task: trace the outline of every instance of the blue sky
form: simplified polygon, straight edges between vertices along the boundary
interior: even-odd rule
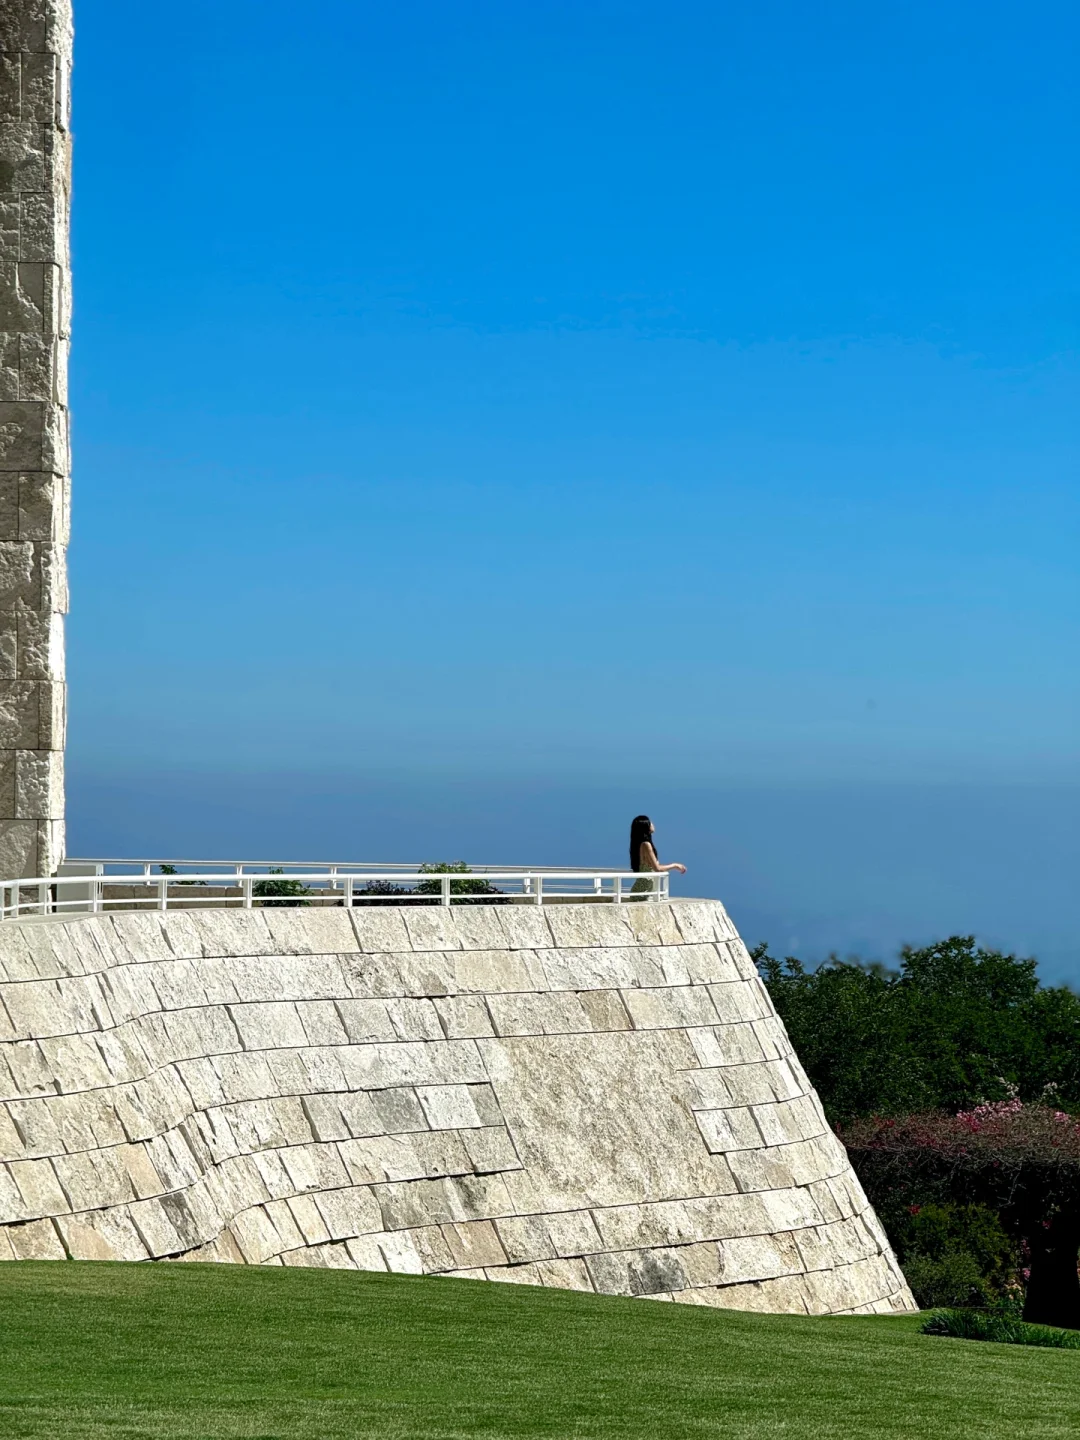
[[[423,858],[438,848],[496,860],[619,860],[626,812],[657,808],[669,854],[691,847],[693,892],[718,894],[785,946],[883,951],[947,925],[1039,951],[1054,972],[1080,974],[1076,907],[1061,864],[1079,859],[1078,492],[1077,13],[1066,4],[828,5],[369,3],[193,0],[181,8],[80,0],[76,76],[75,533],[70,631],[72,849],[326,852]]]

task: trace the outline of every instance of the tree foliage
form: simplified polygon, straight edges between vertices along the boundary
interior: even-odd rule
[[[1050,1101],[1062,1108],[1080,1108],[1080,997],[1065,987],[1041,987],[1034,961],[975,946],[974,937],[955,936],[922,949],[904,948],[899,970],[834,958],[810,972],[796,959],[775,960],[762,945],[753,953],[778,1011],[832,1122],[844,1124],[866,1115],[892,1116],[939,1109],[950,1112],[994,1100]]]

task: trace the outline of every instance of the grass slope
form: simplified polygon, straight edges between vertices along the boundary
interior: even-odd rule
[[[885,1440],[1072,1437],[1080,1433],[1080,1356],[1067,1352],[955,1341],[919,1335],[919,1317],[827,1319],[762,1316],[486,1283],[306,1269],[56,1263],[0,1264],[0,1436],[73,1440],[160,1437],[176,1440],[404,1437],[674,1437],[880,1437]]]

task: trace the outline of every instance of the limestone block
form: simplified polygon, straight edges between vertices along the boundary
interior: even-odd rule
[[[627,910],[620,906],[596,905],[552,905],[544,911],[556,949],[589,949],[597,947],[636,947],[637,938],[627,917]]]
[[[413,948],[405,922],[403,911],[396,908],[368,907],[357,905],[348,912],[360,952],[371,955],[388,955],[409,951]]]
[[[345,1188],[327,1190],[314,1196],[315,1203],[331,1238],[337,1240],[378,1232],[384,1228],[380,1208],[370,1188],[363,1186],[349,1186]]]
[[[553,992],[544,994],[524,993],[492,994],[488,996],[488,1006],[497,1035],[504,1036],[578,1033],[595,1028],[577,995],[572,992]]]
[[[709,991],[720,1020],[725,1023],[760,1020],[771,1013],[771,1004],[761,982],[729,981],[724,983],[709,985]]]
[[[456,1218],[469,1218],[456,1213],[460,1208],[447,1180],[425,1180],[410,1184],[387,1184],[376,1187],[374,1192],[380,1209],[384,1229],[390,1231],[425,1227],[451,1221]],[[505,1213],[509,1213],[512,1207],[508,1204]]]
[[[702,944],[712,942],[725,942],[727,935],[718,917],[719,906],[714,903],[695,901],[679,901],[672,908],[677,926],[686,944]]]
[[[445,1037],[435,1008],[430,999],[411,998],[387,999],[385,1005],[395,1036],[402,1040],[441,1040]]]
[[[553,944],[552,935],[548,920],[551,907],[512,906],[499,908],[496,912],[499,924],[505,936],[506,947],[512,950],[548,951]]]
[[[423,906],[414,907],[402,906],[402,914],[412,949],[418,951],[432,951],[461,950],[462,938],[456,927],[453,910],[438,906],[431,907]]]
[[[308,1246],[319,1245],[330,1240],[329,1232],[314,1198],[310,1194],[290,1198],[288,1202],[294,1223],[302,1235],[304,1244]]]
[[[682,936],[675,921],[671,903],[661,902],[628,906],[623,917],[640,945],[663,947],[674,949],[683,945]],[[673,980],[669,983],[679,983]]]
[[[529,1264],[506,1266],[487,1266],[484,1270],[485,1279],[495,1282],[541,1286],[544,1283],[536,1266]]]
[[[384,1254],[379,1241],[390,1237],[375,1235],[364,1235],[348,1239],[345,1243],[346,1252],[352,1264],[358,1269],[384,1272],[388,1269]]]
[[[618,1031],[632,1028],[630,1018],[618,990],[587,990],[578,992],[577,999],[585,1016],[587,1027],[599,1031]]]
[[[51,1221],[41,1220],[11,1226],[7,1232],[14,1258],[18,1260],[61,1260],[67,1257],[58,1233]]]
[[[355,1184],[367,1184],[385,1181],[414,1180],[434,1176],[469,1172],[472,1168],[464,1148],[454,1133],[432,1137],[428,1131],[418,1136],[380,1136],[340,1142],[338,1148],[350,1180]],[[438,1138],[441,1150],[431,1155],[425,1142]]]
[[[468,1223],[452,1223],[442,1226],[442,1234],[458,1268],[501,1266],[507,1264],[507,1258],[500,1242],[495,1228],[489,1220]]]
[[[491,1173],[522,1168],[522,1163],[519,1158],[508,1130],[502,1124],[460,1131],[460,1138],[473,1169],[479,1174]]]
[[[37,1160],[13,1161],[6,1170],[17,1187],[22,1203],[22,1213],[12,1218],[37,1218],[69,1212],[72,1207],[58,1179],[52,1160]]]
[[[89,1144],[101,1148],[113,1147],[125,1143],[127,1137],[111,1096],[108,1091],[94,1091],[58,1097],[48,1102],[27,1102],[39,1106],[48,1103],[51,1119],[55,1122],[56,1138],[61,1142],[51,1147],[50,1153],[57,1153],[62,1150],[75,1151]]]
[[[599,1252],[605,1247],[593,1215],[586,1210],[551,1213],[541,1218],[555,1256],[559,1258],[577,1257]]]
[[[430,1226],[416,1229],[404,1233],[408,1238],[422,1262],[422,1273],[432,1274],[450,1270],[456,1267],[456,1262],[444,1235],[441,1227]]]
[[[392,1272],[419,1274],[423,1272],[423,1260],[410,1234],[379,1235],[378,1245],[387,1269]]]
[[[439,997],[434,1003],[445,1036],[449,1039],[489,1036],[495,1034],[484,997],[477,995]]]
[[[533,951],[518,950],[464,952],[455,956],[454,987],[462,993],[476,992],[484,994],[534,991],[540,986],[547,989],[547,978]]]
[[[502,1116],[490,1086],[485,1084],[475,1086],[459,1085],[418,1087],[416,1094],[430,1128],[436,1130],[475,1127],[500,1123]]]
[[[281,1240],[266,1210],[260,1206],[255,1206],[236,1216],[232,1223],[232,1230],[246,1262],[256,1264],[263,1263],[280,1253]]]
[[[335,1002],[331,1000],[297,1001],[296,1008],[308,1043],[316,1045],[330,1045],[347,1043],[349,1039]]]
[[[343,999],[336,1002],[336,1009],[349,1041],[353,1043],[364,1043],[377,1040],[394,1041],[397,1037],[384,1000],[365,1000]]]
[[[64,1193],[70,1200],[70,1205],[64,1205],[61,1209],[86,1210],[122,1204],[134,1198],[134,1191],[129,1175],[115,1149],[104,1149],[54,1157],[51,1163]]]
[[[502,950],[508,948],[508,933],[502,921],[503,906],[471,905],[453,906],[453,923],[464,949],[468,951]],[[550,945],[550,937],[545,928],[545,943]]]
[[[553,1259],[539,1261],[535,1267],[544,1286],[554,1288],[592,1291],[592,1286],[586,1263],[580,1259]]]
[[[484,1083],[489,1078],[477,1046],[498,1043],[489,1041],[455,1040],[456,1041],[382,1043],[351,1047],[341,1052],[341,1061],[351,1082],[347,1088],[381,1089],[394,1086],[423,1084]]]
[[[104,1061],[100,1049],[88,1035],[70,1035],[56,1038],[45,1038],[37,1042],[54,1086],[60,1093],[107,1086],[112,1078]]]
[[[783,1060],[764,1062],[708,1066],[682,1077],[685,1089],[695,1109],[723,1108],[727,1105],[743,1105],[766,1104],[772,1101],[794,1098],[804,1092],[789,1064]]]
[[[92,1224],[80,1217],[58,1217],[55,1224],[63,1243],[64,1248],[71,1258],[104,1261],[149,1259],[149,1255],[127,1213],[121,1209],[103,1211],[95,1215]]]
[[[766,1143],[754,1119],[754,1112],[748,1108],[733,1107],[725,1110],[713,1110],[697,1111],[695,1117],[705,1143],[711,1152],[720,1153],[734,1150],[757,1149]]]
[[[509,1262],[513,1264],[556,1258],[556,1252],[543,1218],[538,1216],[505,1217],[494,1223],[500,1242]]]
[[[621,996],[636,1029],[669,1028],[681,1026],[711,1026],[719,1019],[707,988],[688,986],[627,990]]]
[[[700,1064],[704,1067],[729,1067],[757,1062],[765,1058],[751,1024],[731,1024],[689,1029],[688,1033]]]
[[[3,1063],[0,1073],[0,1083],[4,1089],[3,1099],[55,1093],[54,1075],[41,1046],[37,1041],[10,1042],[0,1046],[0,1059]],[[10,1074],[10,1081],[5,1079],[5,1074]]]
[[[272,1078],[262,1093],[295,1094],[340,1091],[353,1088],[347,1075],[354,1067],[348,1063],[354,1052],[346,1047],[310,1047],[300,1050],[267,1051],[260,1055],[244,1056],[246,1066],[264,1066]],[[218,1064],[234,1057],[224,1057]]]
[[[182,1010],[194,1006],[204,1007],[207,1003],[213,1004],[208,995],[204,981],[202,963],[187,959],[176,959],[171,961],[153,963],[142,967],[127,967],[135,972],[131,979],[134,984],[150,984],[157,997],[158,1003],[157,1008],[165,1010]]]
[[[306,1242],[294,1219],[288,1202],[284,1200],[270,1201],[263,1207],[278,1237],[278,1253],[302,1248]]]
[[[262,911],[275,953],[281,955],[339,955],[358,951],[360,947],[356,932],[347,912],[343,909],[323,908],[294,908],[267,906]]]
[[[749,1151],[728,1152],[726,1158],[739,1189],[744,1192],[783,1189],[806,1186],[822,1175],[825,1169],[815,1140]]]
[[[371,1091],[368,1097],[379,1122],[378,1129],[371,1133],[401,1134],[428,1129],[428,1121],[416,1091],[407,1087],[392,1087],[387,1089]]]
[[[35,1154],[48,1156],[61,1146],[53,1143],[54,1136],[58,1139],[54,1127],[46,1136],[44,1144],[34,1144],[36,1137],[32,1127],[24,1126],[17,1127],[13,1118],[15,1107],[22,1105],[35,1105],[42,1102],[29,1101],[25,1102],[13,1101],[8,1105],[0,1104],[0,1159],[32,1158]],[[48,1120],[48,1111],[43,1113]]]
[[[626,989],[639,986],[658,987],[665,984],[664,968],[656,952],[645,949],[612,946],[604,948],[588,948],[539,952],[549,988],[571,990],[594,989]]]
[[[295,1005],[289,1002],[262,1002],[254,1005],[242,1004],[230,1006],[228,1010],[245,1050],[273,1049],[306,1046],[307,1038]]]
[[[277,1194],[287,1194],[341,1187],[349,1184],[347,1170],[337,1146],[330,1144],[313,1144],[301,1146],[292,1146],[277,1153],[286,1177],[286,1181]],[[269,1168],[264,1165],[262,1172],[266,1176]]]

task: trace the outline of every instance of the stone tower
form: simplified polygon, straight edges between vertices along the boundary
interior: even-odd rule
[[[70,473],[67,396],[67,363],[70,323],[69,206],[71,138],[69,120],[72,25],[70,0],[0,0],[0,877],[52,875],[64,856],[63,753],[65,730],[64,614],[67,609],[66,560]]]

